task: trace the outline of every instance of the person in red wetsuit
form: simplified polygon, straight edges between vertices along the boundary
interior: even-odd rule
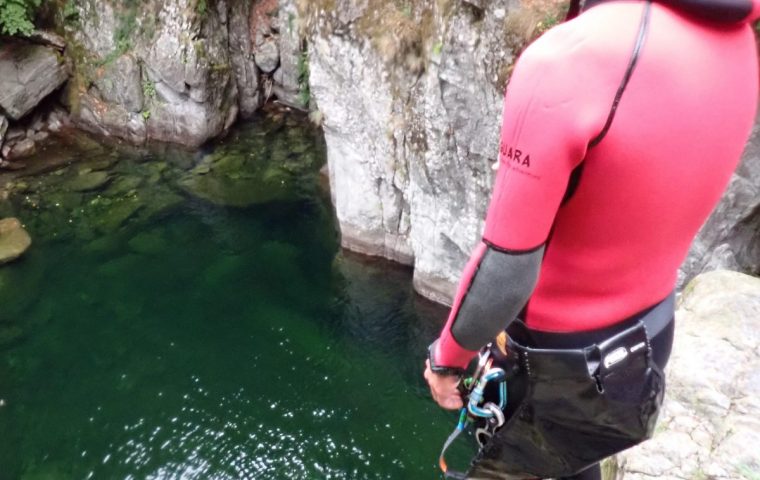
[[[476,353],[519,317],[537,346],[551,348],[580,348],[591,342],[601,342],[632,318],[647,323],[648,311],[666,312],[667,321],[656,321],[647,331],[656,365],[665,367],[672,342],[672,300],[678,270],[697,231],[718,202],[740,158],[754,121],[758,97],[758,67],[756,43],[750,22],[760,17],[760,0],[664,0],[655,2],[612,0],[572,5],[582,13],[549,31],[528,47],[518,60],[506,92],[498,170],[483,235],[463,273],[447,323],[431,350],[425,374],[434,399],[444,408],[457,409],[463,404],[456,384]],[[597,465],[588,469],[572,478],[600,478]]]

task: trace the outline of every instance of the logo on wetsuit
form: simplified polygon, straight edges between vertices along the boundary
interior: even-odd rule
[[[510,146],[506,144],[501,144],[500,152],[505,161],[508,161],[517,166],[522,166],[530,168],[530,154],[526,153],[519,149]]]

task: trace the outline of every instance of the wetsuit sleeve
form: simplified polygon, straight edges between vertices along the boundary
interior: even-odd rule
[[[585,156],[589,142],[603,128],[605,105],[594,96],[612,98],[613,89],[598,91],[593,73],[582,70],[589,66],[574,62],[583,60],[573,55],[566,55],[552,46],[558,42],[547,41],[535,44],[521,58],[513,74],[505,99],[499,157],[499,167],[486,220],[483,242],[477,247],[463,273],[448,320],[432,353],[435,365],[464,369],[479,349],[508,325],[523,308],[535,287],[545,244],[549,236],[558,209],[566,193],[570,176]],[[572,39],[568,39],[563,48],[573,49]]]

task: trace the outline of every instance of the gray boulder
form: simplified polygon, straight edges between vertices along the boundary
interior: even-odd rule
[[[254,52],[255,62],[261,71],[265,73],[271,73],[278,67],[280,60],[280,54],[277,42],[273,39],[269,39],[257,46]]]
[[[94,85],[97,89],[98,96],[108,103],[122,106],[128,113],[140,113],[143,108],[143,96],[142,73],[139,61],[132,55],[126,54],[120,56],[112,62],[107,64],[103,69],[101,74],[94,79]]]
[[[28,249],[31,244],[31,238],[23,227],[17,218],[10,218],[0,219],[0,265],[11,262],[21,256]]]
[[[0,47],[0,107],[12,120],[18,120],[27,114],[52,92],[59,88],[68,78],[67,68],[61,58],[55,50],[44,46],[13,42],[8,42]]]
[[[74,83],[68,91],[74,124],[100,134],[120,136],[138,144],[151,139],[196,146],[221,133],[234,122],[238,111],[238,91],[230,56],[228,6],[226,1],[202,3],[189,0],[151,1],[141,2],[139,6],[113,0],[103,1],[88,0],[77,3],[80,24],[69,27],[69,34],[78,48],[69,49],[76,73]],[[134,17],[134,22],[124,21]]]
[[[33,155],[36,151],[36,145],[34,140],[30,138],[25,138],[15,143],[14,143],[12,147],[6,156],[7,160],[12,160],[24,158]]]
[[[667,370],[668,387],[663,412],[654,438],[618,456],[618,480],[667,480],[712,479],[717,480],[756,479],[760,473],[760,389],[760,279],[729,271],[716,271],[698,276],[685,288],[677,313],[677,327],[673,351]]]

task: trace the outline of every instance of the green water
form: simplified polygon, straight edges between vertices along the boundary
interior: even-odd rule
[[[420,376],[425,346],[434,337],[446,311],[413,296],[409,270],[339,251],[335,222],[318,171],[325,159],[318,133],[291,118],[267,118],[240,128],[226,140],[200,153],[159,148],[132,150],[115,145],[103,146],[84,139],[51,145],[40,155],[56,167],[43,174],[14,181],[9,199],[0,203],[0,216],[15,215],[25,223],[35,242],[21,261],[0,268],[0,480],[110,479],[435,479],[437,455],[456,418],[432,405]],[[462,444],[452,458],[463,467],[471,450]]]

